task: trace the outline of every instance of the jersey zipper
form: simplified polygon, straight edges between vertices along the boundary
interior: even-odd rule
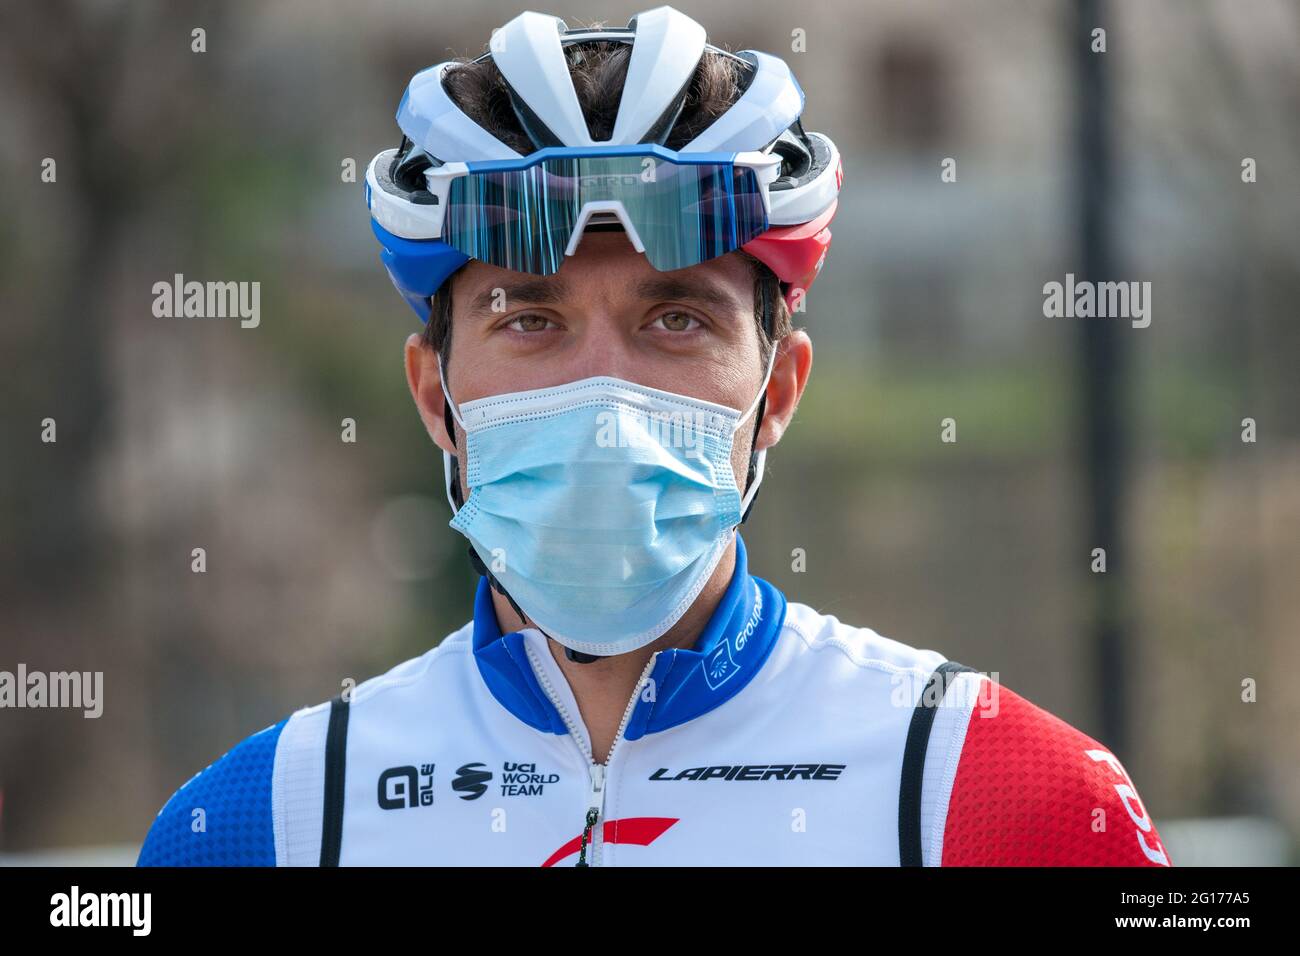
[[[575,866],[585,867],[591,865],[587,860],[588,847],[592,848],[592,863],[596,860],[595,851],[596,847],[595,828],[603,814],[606,774],[623,738],[626,727],[640,694],[660,652],[654,652],[645,666],[626,707],[614,740],[603,764],[596,762],[590,745],[577,731],[576,723],[556,694],[544,668],[540,667],[529,644],[525,642],[525,649],[540,684],[565,724],[571,737],[588,762],[589,776],[589,787],[578,860]]]

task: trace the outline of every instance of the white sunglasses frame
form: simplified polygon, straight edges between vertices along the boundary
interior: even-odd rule
[[[424,174],[429,194],[436,198],[435,202],[418,203],[411,201],[409,193],[395,193],[383,188],[376,170],[392,162],[396,150],[385,150],[373,159],[366,172],[367,196],[372,216],[381,227],[399,238],[418,240],[440,239],[452,180],[472,174],[468,163],[458,162],[430,168]],[[637,252],[644,253],[644,247],[622,203],[616,200],[590,201],[582,208],[566,249],[566,255],[573,255],[584,229],[593,215],[613,216],[621,222]],[[729,161],[735,166],[755,170],[766,215],[771,216],[770,185],[778,178],[782,159],[779,154],[758,151],[736,153]],[[645,158],[654,158],[656,154],[647,150]],[[598,156],[600,151],[592,149],[588,155]],[[680,165],[700,165],[694,162]]]

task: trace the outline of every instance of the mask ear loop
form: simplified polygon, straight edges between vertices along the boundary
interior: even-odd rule
[[[436,357],[439,372],[440,382],[440,386],[443,392],[447,408],[450,410],[455,422],[465,429],[466,427],[456,405],[452,399],[448,390],[446,378],[441,359],[441,354],[437,352]]]
[[[443,454],[445,489],[448,502],[454,516],[459,510],[458,464],[456,458],[444,449]],[[449,393],[441,360],[441,352],[436,354],[440,380],[440,386],[444,395],[444,421],[450,440],[455,443],[455,436],[452,419],[465,430],[464,422]]]
[[[773,370],[780,343],[773,343],[762,385],[757,395],[749,407],[737,422],[735,431],[739,430],[746,420],[758,409],[753,441],[757,440],[765,403],[767,389]],[[753,453],[753,462],[751,469],[753,475],[743,495],[740,509],[742,514],[741,525],[747,520],[750,509],[761,485],[765,470],[766,448]]]
[[[760,403],[766,396],[766,391],[773,371],[778,349],[778,344],[774,343],[768,360],[762,385],[748,408],[736,422],[735,431],[739,429],[754,412]]]

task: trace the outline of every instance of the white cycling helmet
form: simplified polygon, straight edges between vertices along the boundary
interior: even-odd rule
[[[383,261],[397,287],[423,321],[429,319],[432,295],[471,257],[543,275],[555,270],[566,254],[572,254],[587,222],[617,219],[656,269],[677,268],[740,248],[771,268],[792,311],[815,279],[825,259],[842,176],[839,153],[829,137],[802,129],[803,92],[786,63],[774,55],[748,50],[733,54],[708,44],[703,26],[671,7],[663,6],[634,15],[626,28],[569,29],[559,17],[523,12],[494,33],[488,49],[475,63],[491,59],[503,78],[513,110],[533,149],[521,154],[461,110],[443,87],[444,74],[463,63],[449,60],[422,71],[411,80],[396,115],[404,136],[400,147],[377,154],[366,172],[366,197]],[[631,50],[618,110],[609,139],[593,140],[571,78],[566,48],[593,42],[630,44]],[[697,67],[706,51],[730,58],[740,68],[742,91],[733,105],[676,151],[665,148],[685,103]],[[629,160],[642,163],[641,186],[625,175]]]

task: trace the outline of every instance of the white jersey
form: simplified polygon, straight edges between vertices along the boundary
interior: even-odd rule
[[[251,738],[181,788],[162,810],[141,856],[141,863],[251,863],[283,865],[893,865],[942,863],[950,800],[973,711],[993,683],[932,651],[918,650],[785,599],[773,586],[747,573],[744,549],[738,538],[736,571],[725,596],[694,648],[657,652],[647,666],[605,763],[597,763],[576,702],[543,634],[533,629],[501,635],[486,580],[481,582],[474,619],[424,654],[356,687],[347,698],[303,709]],[[205,808],[206,831],[192,827],[195,808]],[[213,835],[213,825],[242,830]]]

